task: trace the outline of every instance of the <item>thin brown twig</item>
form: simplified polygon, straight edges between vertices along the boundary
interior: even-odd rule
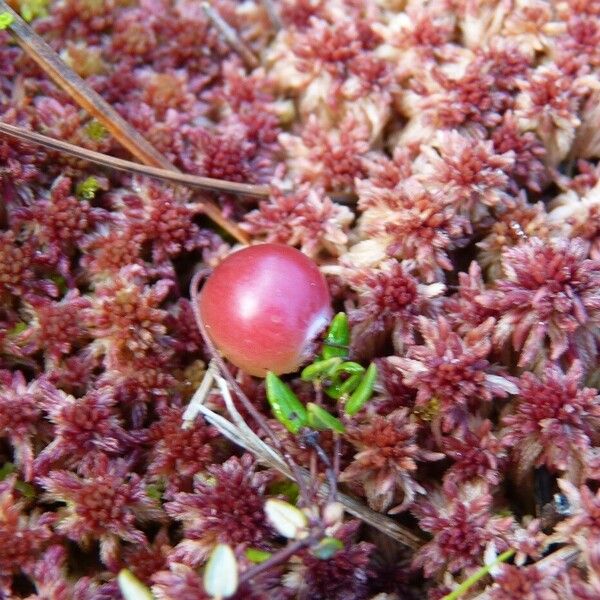
[[[19,44],[31,59],[35,61],[46,74],[78,104],[97,120],[134,156],[143,164],[172,171],[179,171],[168,159],[159,152],[106,102],[100,95],[88,86],[86,82],[67,66],[45,41],[13,10],[5,0],[0,0],[0,11],[9,13],[14,18],[9,28]],[[241,243],[247,244],[249,240],[247,234],[222,214],[218,206],[206,198],[201,198],[205,214]]]
[[[0,122],[0,132],[14,138],[36,144],[77,157],[84,160],[110,168],[139,174],[168,181],[172,183],[213,191],[264,197],[269,197],[269,187],[265,185],[255,185],[239,183],[182,173],[161,168],[148,166],[104,154],[37,133],[22,127]]]
[[[259,62],[256,56],[240,38],[237,33],[209,3],[205,1],[202,5],[203,10],[213,25],[221,34],[229,46],[238,53],[248,68],[253,69],[259,67]]]
[[[239,583],[241,584],[252,579],[273,567],[283,563],[303,548],[312,544],[317,541],[323,532],[319,531],[306,538],[289,543],[286,547],[275,553],[264,562],[248,569],[240,574]]]

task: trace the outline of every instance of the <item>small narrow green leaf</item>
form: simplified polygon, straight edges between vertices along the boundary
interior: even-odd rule
[[[276,375],[272,372],[268,372],[266,378],[266,391],[268,400],[274,415],[281,424],[292,433],[297,434],[301,428],[307,425],[308,419],[307,410],[297,397],[295,393]]]
[[[304,381],[311,381],[330,374],[342,363],[342,357],[334,357],[324,360],[316,361],[304,368],[301,374],[301,379]]]
[[[238,587],[238,565],[233,551],[229,545],[223,544],[218,544],[212,551],[204,572],[203,580],[205,591],[214,598],[227,598],[235,594]]]
[[[0,12],[0,30],[4,30],[8,28],[14,22],[14,18],[10,13],[6,12],[2,12],[1,14]]]
[[[353,392],[345,406],[345,411],[348,415],[352,416],[359,412],[372,395],[377,376],[377,368],[375,363],[371,363],[366,372],[362,380],[354,392]]]
[[[119,573],[117,579],[120,590],[124,600],[153,600],[153,596],[151,592],[132,572],[127,569],[122,569]]]
[[[327,411],[321,407],[313,403],[307,403],[308,415],[308,425],[314,429],[323,430],[330,429],[339,433],[345,433],[345,428],[341,421],[332,415]]]
[[[338,551],[343,550],[344,546],[343,542],[337,538],[329,537],[325,537],[315,546],[311,550],[312,554],[316,557],[322,560],[327,560],[334,556]]]
[[[245,555],[248,560],[256,564],[259,564],[266,561],[272,556],[272,552],[265,551],[255,548],[249,548],[245,551]]]
[[[334,357],[341,357],[343,358],[348,356],[348,347],[350,339],[350,333],[347,315],[342,312],[335,315],[327,332],[322,349],[322,355],[325,360]]]

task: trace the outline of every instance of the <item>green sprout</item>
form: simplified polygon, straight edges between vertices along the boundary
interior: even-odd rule
[[[89,176],[83,181],[78,183],[76,187],[76,195],[81,199],[90,200],[94,199],[96,193],[101,187],[97,179],[93,176]]]
[[[333,319],[326,333],[321,353],[314,361],[301,371],[301,380],[312,382],[317,389],[323,389],[326,395],[343,403],[346,414],[352,416],[359,412],[372,395],[377,375],[377,369],[374,363],[366,369],[358,363],[347,360],[350,335],[348,319],[345,313],[338,313]],[[270,371],[266,378],[267,399],[277,420],[293,434],[297,434],[304,426],[317,430],[331,430],[338,433],[345,433],[344,424],[324,408],[311,402],[305,407],[291,389],[278,377]]]
[[[95,142],[99,142],[106,138],[108,134],[108,132],[104,125],[100,122],[96,120],[92,120],[85,126],[85,132],[88,137]]]
[[[14,16],[7,12],[1,12],[0,15],[0,30],[4,30],[11,26],[14,21]]]

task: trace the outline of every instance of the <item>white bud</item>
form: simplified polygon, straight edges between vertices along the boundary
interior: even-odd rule
[[[344,513],[344,509],[342,504],[338,502],[333,502],[326,505],[323,511],[323,519],[326,526],[331,526],[341,522]]]
[[[206,565],[203,580],[205,591],[214,598],[228,598],[236,593],[238,586],[238,564],[232,549],[229,545],[223,544],[218,544],[213,550]]]
[[[269,522],[279,534],[289,539],[304,539],[308,534],[307,528],[308,522],[306,515],[300,510],[287,502],[277,499],[268,499],[265,504],[265,513]]]
[[[119,587],[124,600],[153,600],[153,596],[148,588],[127,569],[122,569],[119,573],[117,578]]]

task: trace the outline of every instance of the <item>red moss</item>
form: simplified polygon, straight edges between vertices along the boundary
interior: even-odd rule
[[[148,432],[149,455],[147,473],[152,478],[166,478],[168,482],[175,489],[190,488],[193,476],[197,473],[203,472],[214,461],[214,452],[211,442],[218,436],[217,431],[205,424],[202,419],[197,419],[186,429],[182,429],[182,421],[183,409],[173,407],[159,409],[159,419],[153,423]]]
[[[440,460],[444,455],[426,451],[418,446],[416,438],[419,427],[416,423],[409,421],[409,412],[405,409],[400,409],[384,417],[374,416],[367,422],[355,424],[348,429],[347,438],[358,451],[350,465],[340,476],[340,480],[361,484],[370,506],[377,511],[401,512],[411,505],[417,493],[426,492],[413,477],[417,469],[417,460]],[[401,500],[400,504],[388,511],[394,500]]]
[[[441,418],[446,430],[465,420],[465,411],[476,407],[482,401],[490,401],[495,397],[504,398],[510,393],[517,393],[517,387],[512,381],[494,373],[487,359],[491,349],[490,334],[494,326],[494,320],[490,318],[478,327],[470,331],[463,337],[452,331],[448,322],[442,316],[436,321],[420,317],[419,322],[424,345],[416,345],[409,347],[405,357],[389,357],[388,361],[403,373],[405,384],[417,390],[417,405],[426,406],[431,402],[440,402],[439,413],[436,419]]]
[[[41,410],[38,403],[39,391],[37,382],[28,384],[21,372],[17,371],[11,373],[7,371],[0,371],[0,439],[6,439],[13,448],[15,465],[23,474],[25,480],[30,481],[33,476],[34,444],[35,438],[41,423]]]
[[[222,466],[214,465],[208,468],[209,477],[203,480],[199,478],[195,480],[193,493],[178,493],[165,506],[168,515],[175,520],[183,523],[185,538],[175,549],[171,557],[174,562],[181,562],[194,566],[203,563],[215,543],[226,543],[236,546],[240,544],[260,547],[270,535],[270,529],[263,512],[264,501],[263,492],[269,478],[268,474],[255,472],[253,460],[250,455],[244,455],[242,459],[230,458]]]
[[[57,515],[55,527],[57,531],[84,547],[97,540],[100,542],[100,556],[105,565],[113,569],[118,568],[118,557],[120,540],[143,545],[147,543],[147,538],[139,528],[139,523],[151,520],[162,520],[163,514],[154,501],[146,495],[144,484],[139,476],[131,472],[131,465],[122,459],[111,462],[106,455],[99,454],[95,462],[84,476],[80,477],[66,470],[51,471],[48,476],[39,479],[39,483],[46,492],[45,499],[66,504]]]
[[[442,491],[437,491],[422,499],[415,505],[413,512],[418,519],[420,528],[433,535],[433,539],[418,550],[415,557],[414,566],[422,567],[427,577],[445,569],[452,574],[462,570],[480,566],[486,546],[493,541],[496,551],[501,552],[508,548],[506,537],[511,529],[512,517],[497,517],[492,514],[492,499],[486,484],[481,483],[464,485],[460,487],[447,481]]]
[[[597,433],[600,422],[600,397],[595,389],[581,387],[583,372],[581,364],[575,362],[565,375],[557,366],[550,364],[545,367],[543,378],[539,379],[531,373],[525,373],[520,377],[518,398],[512,411],[503,418],[504,429],[502,438],[505,447],[511,449],[511,453],[522,475],[533,467],[545,465],[552,471],[566,472],[573,477],[579,477],[579,473],[585,466],[589,449],[598,442]]]
[[[49,544],[54,536],[48,525],[52,522],[52,515],[48,513],[41,515],[37,511],[30,515],[25,512],[25,503],[14,488],[15,478],[11,477],[0,483],[0,573],[4,576],[17,575],[31,568],[37,558]]]
[[[506,278],[496,281],[494,289],[487,291],[477,299],[482,305],[497,312],[499,319],[495,329],[494,342],[497,347],[501,347],[510,340],[514,349],[521,353],[519,364],[525,367],[546,354],[554,361],[567,353],[570,357],[590,361],[596,354],[594,323],[600,318],[597,306],[598,287],[600,279],[600,262],[586,259],[586,247],[581,240],[559,240],[548,243],[536,237],[524,243],[505,251],[501,261]]]

